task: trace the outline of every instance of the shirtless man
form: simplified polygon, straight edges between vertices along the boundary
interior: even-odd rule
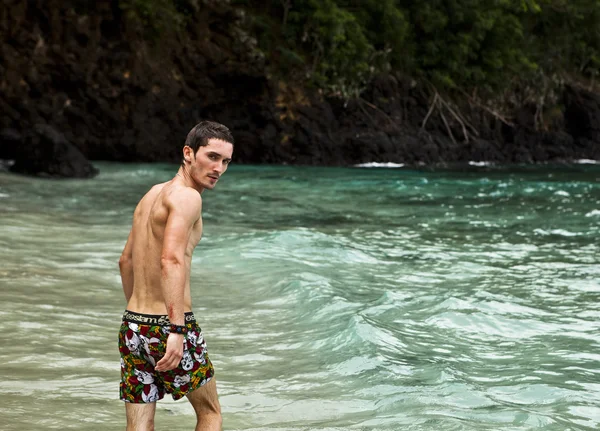
[[[207,354],[205,340],[192,312],[190,285],[190,274],[192,254],[202,235],[201,194],[205,189],[213,189],[231,161],[233,150],[233,138],[226,126],[204,120],[189,132],[183,150],[183,163],[172,180],[154,186],[141,200],[134,211],[132,228],[119,262],[123,288],[127,302],[127,307],[119,333],[119,348],[121,355],[121,371],[120,398],[126,402],[127,431],[153,430],[156,402],[169,392],[176,400],[186,395],[197,414],[196,431],[221,430],[221,416],[212,363]]]

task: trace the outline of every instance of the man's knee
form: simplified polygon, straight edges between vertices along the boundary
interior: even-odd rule
[[[220,410],[219,411],[219,412],[215,414],[214,418],[213,419],[214,423],[217,425],[217,429],[222,429],[222,416]]]
[[[220,409],[218,411],[216,410],[207,410],[209,409],[205,410],[201,413],[202,418],[210,418],[212,421],[222,423],[222,417]]]
[[[208,430],[222,430],[222,418],[220,410],[210,409],[206,409],[201,411],[197,411],[197,429]]]
[[[221,417],[221,407],[218,398],[213,398],[211,399],[207,399],[203,406],[203,412],[210,415],[217,416]]]
[[[154,431],[154,420],[153,418],[151,419],[147,419],[140,421],[131,420],[131,422],[128,418],[126,431]]]

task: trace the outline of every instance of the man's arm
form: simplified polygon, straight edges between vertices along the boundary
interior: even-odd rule
[[[200,219],[202,201],[199,193],[191,189],[183,189],[172,193],[165,201],[169,213],[164,231],[163,244],[160,261],[161,267],[161,288],[170,322],[176,325],[185,325],[184,312],[184,296],[187,276],[186,271],[185,256],[194,225]],[[171,333],[167,341],[167,347],[165,355],[156,365],[156,370],[163,371],[175,368],[179,363],[183,354],[183,334]]]
[[[134,281],[133,262],[132,250],[133,238],[133,227],[128,237],[126,244],[119,260],[119,266],[121,277],[124,294],[127,302],[130,300],[133,290]]]
[[[184,325],[184,295],[187,276],[186,271],[185,256],[190,237],[194,226],[200,217],[201,207],[202,202],[199,193],[191,189],[184,189],[171,194],[166,202],[169,213],[164,232],[163,243],[160,262],[161,266],[161,289],[171,324]]]

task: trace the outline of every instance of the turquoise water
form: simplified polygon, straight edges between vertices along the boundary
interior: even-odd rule
[[[215,191],[204,193],[204,237],[195,252],[192,268],[194,310],[201,323],[215,367],[226,430],[595,430],[600,429],[600,165],[578,165],[561,167],[471,168],[460,170],[354,169],[246,166],[232,166]],[[124,429],[124,409],[118,398],[119,363],[116,336],[124,303],[117,266],[136,202],[152,184],[172,178],[177,166],[98,164],[102,174],[92,180],[51,181],[0,173],[0,375],[0,430],[78,429],[109,430]],[[190,430],[196,422],[188,402],[165,399],[157,405],[157,429]]]

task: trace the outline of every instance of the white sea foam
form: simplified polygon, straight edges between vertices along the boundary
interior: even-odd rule
[[[355,167],[368,168],[399,168],[404,166],[404,164],[395,163],[389,162],[384,163],[376,162],[370,162],[368,163],[356,164]]]
[[[599,160],[585,159],[579,159],[581,160],[576,160],[575,163],[580,164],[600,164],[600,162]]]
[[[494,163],[491,162],[481,161],[469,161],[468,164],[472,166],[484,167],[485,166],[490,166]]]
[[[7,159],[0,159],[0,168],[9,168],[13,166],[15,162],[15,160]]]
[[[596,216],[596,217],[600,216],[600,210],[592,210],[592,211],[586,214],[585,217],[591,217]]]
[[[570,232],[566,230],[562,229],[554,229],[549,231],[542,229],[536,229],[533,231],[537,234],[542,235],[555,235],[568,237],[579,236],[580,234],[578,233]]]

